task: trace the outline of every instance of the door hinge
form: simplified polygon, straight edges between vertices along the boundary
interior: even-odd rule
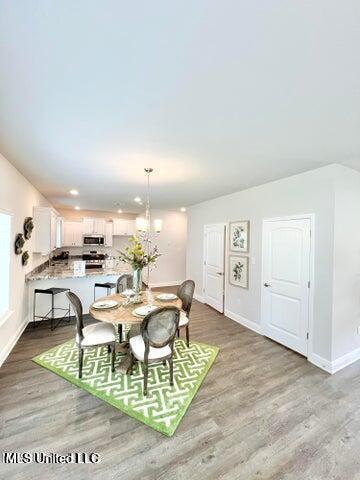
[[[310,288],[310,279],[308,282],[308,288]]]
[[[306,336],[307,340],[309,339],[309,334],[308,332]]]

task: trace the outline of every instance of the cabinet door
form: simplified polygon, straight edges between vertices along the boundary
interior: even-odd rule
[[[72,246],[73,241],[72,224],[73,222],[64,221],[62,227],[62,246],[68,247],[66,246]]]
[[[105,219],[95,218],[94,221],[94,234],[103,235],[105,235],[105,223],[106,225]]]
[[[83,223],[81,222],[72,222],[74,223],[73,228],[73,246],[83,246]]]
[[[84,218],[83,221],[83,231],[84,235],[90,234],[90,235],[94,233],[94,219],[92,218]]]
[[[51,210],[50,217],[50,241],[51,251],[57,248],[56,241],[57,221],[57,215],[52,211]]]
[[[105,229],[105,246],[110,247],[114,246],[113,245],[113,223],[110,222],[106,222]]]

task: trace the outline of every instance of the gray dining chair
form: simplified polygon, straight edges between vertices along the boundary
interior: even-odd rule
[[[84,351],[85,349],[106,345],[108,346],[108,352],[111,353],[111,368],[113,373],[115,369],[115,340],[116,340],[114,328],[112,324],[102,323],[102,322],[91,324],[85,327],[83,321],[83,309],[81,301],[77,295],[70,291],[71,292],[65,292],[74,311],[76,319],[76,343],[78,347],[79,355],[79,369],[78,374],[79,378],[82,378],[83,361]]]
[[[116,292],[117,294],[121,293],[127,289],[132,289],[133,287],[133,278],[131,274],[126,273],[121,275],[120,275],[116,283]],[[119,324],[118,327],[119,340],[120,344],[122,342],[123,330],[122,324]]]
[[[179,308],[172,306],[166,306],[157,309],[148,314],[144,319],[141,325],[140,335],[130,338],[130,347],[131,362],[129,372],[131,375],[136,361],[143,363],[144,367],[143,395],[147,397],[148,389],[148,368],[150,363],[154,363],[162,361],[165,366],[168,359],[170,375],[170,385],[173,386],[173,364],[174,342],[179,323],[180,313]]]
[[[116,283],[116,293],[120,293],[127,289],[132,289],[133,287],[133,278],[131,274],[129,274],[125,273],[125,274],[120,275]]]
[[[185,327],[186,331],[186,343],[188,348],[190,343],[188,338],[190,337],[189,332],[190,312],[192,304],[195,287],[195,282],[192,280],[187,280],[182,283],[178,289],[177,294],[182,303],[182,310],[180,314],[180,318],[178,332],[178,337],[180,334],[180,329]]]

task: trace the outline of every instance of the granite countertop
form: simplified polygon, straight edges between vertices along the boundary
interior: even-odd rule
[[[75,276],[74,273],[73,261],[69,261],[62,264],[57,264],[53,266],[48,265],[41,269],[36,269],[25,276],[25,280],[28,281],[52,279],[80,278],[84,278],[84,276],[80,277]],[[113,268],[107,268],[104,266],[103,268],[87,269],[86,268],[85,277],[96,276],[113,276],[120,275],[123,273],[129,273],[130,269],[128,265],[122,264],[117,265],[115,263]]]

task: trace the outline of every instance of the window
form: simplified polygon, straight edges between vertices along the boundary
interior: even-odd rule
[[[11,243],[11,215],[0,212],[0,263],[1,267],[0,276],[0,319],[6,315],[9,310],[10,284],[10,265]]]

